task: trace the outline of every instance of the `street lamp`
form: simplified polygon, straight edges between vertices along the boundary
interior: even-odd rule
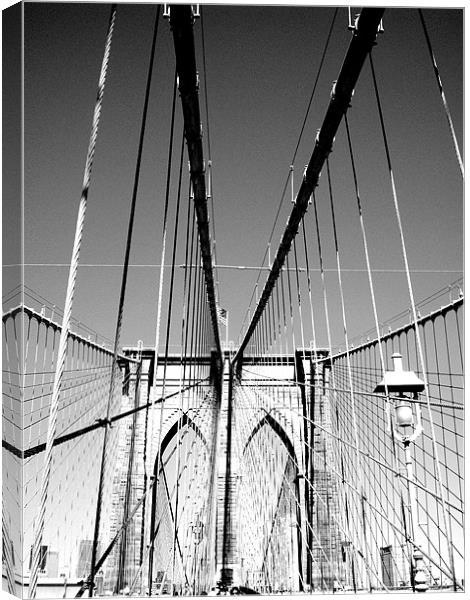
[[[398,398],[395,405],[395,423],[393,429],[395,438],[402,442],[404,451],[407,476],[407,485],[410,509],[410,521],[409,526],[410,532],[409,539],[416,535],[418,522],[416,512],[416,490],[414,484],[411,450],[410,445],[416,440],[423,430],[420,405],[416,402],[418,398],[418,393],[424,390],[424,382],[412,371],[403,370],[402,355],[399,353],[393,353],[392,358],[394,365],[394,371],[386,371],[382,380],[376,387],[374,393],[392,394]],[[412,561],[413,588],[417,591],[426,591],[428,588],[426,575],[423,562],[423,555],[415,544]],[[414,411],[410,399],[411,395],[414,401]],[[412,429],[410,434],[407,428]]]

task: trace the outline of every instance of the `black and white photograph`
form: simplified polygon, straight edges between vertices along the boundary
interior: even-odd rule
[[[465,593],[464,332],[464,4],[337,5],[330,3],[139,3],[26,1],[2,3],[2,391],[2,590],[5,598],[51,599],[96,597],[215,596],[250,595],[270,596]]]

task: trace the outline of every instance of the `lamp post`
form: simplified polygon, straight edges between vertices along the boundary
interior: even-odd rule
[[[413,465],[411,451],[411,443],[415,441],[423,431],[420,405],[416,402],[418,398],[418,393],[424,390],[424,382],[412,371],[404,371],[402,361],[402,355],[396,352],[392,356],[394,371],[386,371],[382,380],[375,388],[374,393],[394,394],[396,399],[394,421],[392,425],[394,437],[403,444],[406,470],[409,507],[408,541],[414,546],[414,550],[410,558],[412,585],[414,591],[422,592],[428,589],[427,580],[423,560],[423,556],[413,539],[416,539],[418,523],[416,497],[416,489],[414,482]],[[415,402],[414,407],[410,401],[410,395]]]

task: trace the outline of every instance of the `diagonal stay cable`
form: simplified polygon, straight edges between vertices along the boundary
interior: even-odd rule
[[[421,21],[426,41],[438,87],[440,92],[441,98],[448,123],[452,138],[456,155],[458,161],[462,176],[464,176],[464,167],[459,147],[457,140],[452,118],[445,94],[439,70],[429,35],[424,18],[423,11],[418,9],[419,16]]]
[[[110,417],[108,422],[106,419],[99,419],[95,422],[83,428],[55,438],[53,444],[55,446],[65,443],[107,425],[111,426],[116,422],[124,418],[131,416],[136,413],[151,407],[156,403],[163,403],[167,400],[193,388],[200,386],[204,382],[210,378],[205,378],[158,399],[141,405],[137,407]],[[45,450],[46,448],[46,443],[39,444],[24,451],[14,446],[5,440],[2,440],[2,447],[20,458],[25,459],[29,458]]]

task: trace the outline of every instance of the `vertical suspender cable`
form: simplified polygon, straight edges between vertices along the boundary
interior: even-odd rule
[[[360,195],[356,168],[348,119],[347,114],[345,114],[345,123],[354,184],[357,205],[362,237],[365,258],[372,304],[380,361],[382,376],[384,378],[386,367],[384,354],[382,344],[382,337],[378,318],[378,314],[371,268],[369,251],[363,214],[363,210]],[[388,422],[388,426],[392,440],[392,453],[396,471],[399,472],[399,466],[396,448],[395,435],[394,428],[391,421],[391,409],[389,397],[388,386],[385,380],[386,411]],[[400,489],[400,501],[402,506],[404,506],[403,494]],[[404,531],[407,531],[406,520],[404,521]]]
[[[77,218],[75,235],[72,252],[60,338],[48,423],[44,469],[42,479],[39,513],[35,525],[35,533],[32,552],[32,564],[28,594],[29,598],[35,598],[39,571],[40,551],[44,529],[46,504],[49,488],[49,484],[52,461],[52,452],[58,416],[60,389],[64,370],[67,351],[67,343],[75,288],[78,269],[81,243],[83,234],[90,180],[98,133],[98,129],[108,67],[116,13],[116,5],[112,4],[105,46],[100,75],[91,131],[86,159],[82,189]]]
[[[159,6],[157,6],[146,85],[136,163],[131,201],[121,284],[114,343],[113,362],[107,408],[105,426],[102,449],[100,475],[97,498],[95,522],[90,572],[90,579],[89,596],[92,597],[93,592],[99,533],[100,529],[101,509],[106,464],[107,446],[110,424],[111,409],[115,391],[117,374],[119,369],[118,362],[118,356],[127,282],[128,270],[133,231],[135,212],[140,175],[142,156],[148,109],[157,35],[158,31]]]
[[[369,54],[371,69],[381,128],[389,171],[393,200],[401,244],[402,253],[405,269],[409,295],[412,310],[413,322],[424,384],[433,449],[435,457],[435,462],[441,503],[444,517],[445,531],[448,546],[449,560],[449,566],[452,574],[454,591],[461,586],[457,583],[454,564],[453,546],[451,537],[450,516],[446,506],[444,494],[444,489],[438,451],[438,445],[436,437],[430,402],[430,396],[428,380],[418,323],[418,318],[412,285],[402,222],[399,207],[388,142],[376,76],[372,56],[373,55]]]
[[[168,306],[167,325],[165,349],[165,365],[168,359],[171,320],[173,299],[175,266],[177,243],[180,206],[182,173],[184,150],[184,131],[182,137],[180,160],[178,188],[173,241],[169,297]],[[181,443],[180,439],[181,421],[179,418],[178,423],[177,443],[178,447],[177,454],[177,472],[176,493],[175,516],[174,521],[173,544],[172,579],[171,590],[172,594],[174,590],[174,574],[176,554],[177,526],[179,494],[179,485],[180,451]],[[181,408],[181,418],[183,415],[183,395],[180,396]],[[182,386],[180,381],[180,390]]]
[[[313,191],[313,201],[315,224],[319,257],[319,262],[323,296],[323,301],[325,314],[326,330],[327,334],[329,357],[333,356],[331,333],[326,285],[325,271],[323,261],[323,256],[318,214],[316,195]],[[331,367],[332,383],[333,390],[337,389],[335,378],[335,373],[332,364]],[[314,421],[314,415],[311,415],[312,421]],[[366,568],[367,570],[367,564],[365,561]],[[325,378],[325,374],[323,374],[323,378]]]
[[[241,344],[232,360],[236,363],[240,360],[268,300],[290,249],[293,239],[297,233],[301,218],[306,212],[311,194],[318,183],[322,167],[327,155],[331,150],[336,132],[352,98],[352,93],[365,60],[375,42],[378,26],[385,10],[364,8],[358,20],[357,25],[332,95],[321,127],[316,139],[314,148],[308,164],[294,204],[285,228],[271,269],[265,284],[259,301],[248,326]]]
[[[379,352],[382,372],[383,377],[386,370],[385,360],[382,345],[380,327],[378,317],[377,307],[371,269],[369,252],[367,239],[363,215],[362,205],[359,190],[357,175],[355,163],[347,114],[345,114],[345,123],[349,150],[351,161],[355,192],[359,217],[365,258],[374,317]],[[385,382],[385,392],[388,399],[388,388]],[[390,429],[393,430],[390,423]],[[395,452],[395,445],[393,445],[394,450]]]
[[[291,172],[297,156],[298,151],[303,135],[309,114],[311,106],[322,70],[331,38],[338,11],[338,8],[335,9],[325,43],[311,94],[296,145],[292,158],[288,174],[286,178],[280,200],[277,209],[268,241],[267,247],[261,262],[263,266],[268,255],[268,263],[270,269],[272,267],[271,258],[271,243],[285,196],[291,175]],[[245,324],[245,318],[239,335],[240,338]],[[262,270],[260,269],[257,279],[257,283],[259,282]],[[250,306],[253,299],[253,294],[250,300]]]
[[[346,356],[351,407],[355,444],[356,470],[360,485],[360,496],[362,508],[364,560],[368,559],[367,553],[368,547],[366,535],[365,508],[366,497],[365,492],[364,473],[360,466],[359,449],[359,435],[356,405],[356,400],[354,392],[352,369],[350,355],[344,295],[341,271],[341,265],[334,204],[329,160],[328,157],[326,161],[332,223],[334,243],[336,258],[342,317],[343,330],[346,349]],[[371,592],[372,590],[371,583],[369,579],[369,586]]]
[[[314,474],[314,455],[313,457],[314,436],[313,411],[315,391],[311,376],[310,379],[310,385],[304,387],[305,403],[307,403],[307,389],[310,390],[308,397],[308,408],[306,405],[306,417],[310,419],[305,435],[306,443],[307,441],[306,454],[307,457],[305,469],[307,479],[313,482]],[[317,356],[318,358],[316,332],[313,308],[312,291],[308,252],[305,225],[305,219],[303,215],[301,222],[302,222],[302,232],[306,269],[306,273],[309,301],[313,343],[313,368],[317,370]],[[313,520],[312,501],[312,492],[310,486],[305,486],[306,507],[307,519],[311,529]],[[307,582],[310,586],[310,592],[312,592],[312,567],[310,559],[307,563],[307,572],[306,576]],[[307,533],[307,545],[309,549],[312,546],[313,540],[310,529]],[[312,374],[312,357],[310,357],[310,371]],[[306,383],[306,376],[304,380]]]
[[[317,241],[319,256],[319,262],[321,279],[322,283],[323,299],[325,314],[327,336],[329,353],[331,358],[332,355],[332,345],[330,323],[328,307],[328,303],[326,289],[325,271],[323,263],[323,258],[321,241],[319,224],[316,195],[313,191],[313,199],[314,215],[316,227]]]
[[[298,138],[298,139],[291,162],[291,164],[294,164],[300,144],[303,135],[310,110],[315,93],[322,70],[326,55],[332,35],[333,30],[339,8],[335,7],[329,30],[325,44],[320,61],[318,69],[304,118]]]
[[[372,304],[377,338],[377,344],[379,352],[382,376],[384,376],[386,369],[385,359],[382,346],[382,335],[381,335],[371,269],[368,245],[359,190],[358,183],[349,125],[347,114],[345,114],[345,123],[349,150],[351,161],[356,198],[360,223],[362,237],[369,283]],[[385,383],[385,395],[387,399],[386,407],[388,423],[388,427],[392,438],[392,453],[396,471],[399,471],[398,459],[396,450],[395,435],[391,420],[391,410],[387,383]],[[404,515],[404,501],[402,493],[400,489],[400,500],[404,522],[405,539],[407,536],[407,530],[406,519]],[[409,546],[409,553],[411,558],[412,550]]]
[[[177,78],[175,73],[174,79],[172,108],[168,160],[165,201],[162,238],[162,246],[160,270],[158,294],[157,314],[155,340],[155,354],[153,380],[155,385],[158,366],[159,345],[160,335],[161,317],[164,271],[164,264],[166,252],[167,223],[168,219],[169,196],[170,188],[171,167],[173,148],[174,120],[175,120],[176,93]]]
[[[150,435],[151,451],[153,447],[154,410],[155,410],[159,347],[162,304],[163,281],[164,275],[164,264],[165,258],[169,196],[172,159],[174,128],[176,97],[176,83],[177,79],[175,72],[174,79],[172,102],[172,107],[168,158],[165,203],[162,236],[162,246],[157,309],[157,318],[155,338],[154,365],[153,379],[154,389],[154,395],[151,412]],[[149,562],[148,574],[149,582],[149,594],[151,594],[153,572],[154,532],[150,530],[150,539]],[[158,438],[155,464],[159,466],[161,458],[160,453],[160,448],[162,436],[162,432],[164,401],[160,406]],[[154,483],[154,497],[157,498],[160,471],[158,466],[155,473],[156,479]],[[156,506],[152,506],[152,511],[155,511]],[[151,514],[151,523],[154,518]],[[162,397],[164,394],[164,387],[162,391]],[[153,452],[149,453],[153,458]]]
[[[306,239],[305,224],[305,220],[302,216],[302,227],[303,243],[306,265],[306,272],[309,301],[310,311],[312,330],[312,338],[314,350],[314,359],[316,362],[317,356],[317,348],[316,331],[314,313],[313,309],[312,290],[310,271],[309,265],[308,252]]]
[[[186,219],[186,234],[185,255],[184,270],[183,293],[182,321],[181,350],[181,359],[180,363],[181,375],[183,383],[186,379],[187,349],[188,327],[188,320],[190,300],[190,285],[188,286],[188,278],[190,283],[192,269],[189,265],[189,243],[191,238],[191,251],[193,240],[190,235],[191,215],[191,209],[192,205],[191,198],[191,181],[189,181],[188,198],[188,203]],[[194,226],[192,231],[194,235]],[[188,270],[189,272],[189,279],[188,276]]]

